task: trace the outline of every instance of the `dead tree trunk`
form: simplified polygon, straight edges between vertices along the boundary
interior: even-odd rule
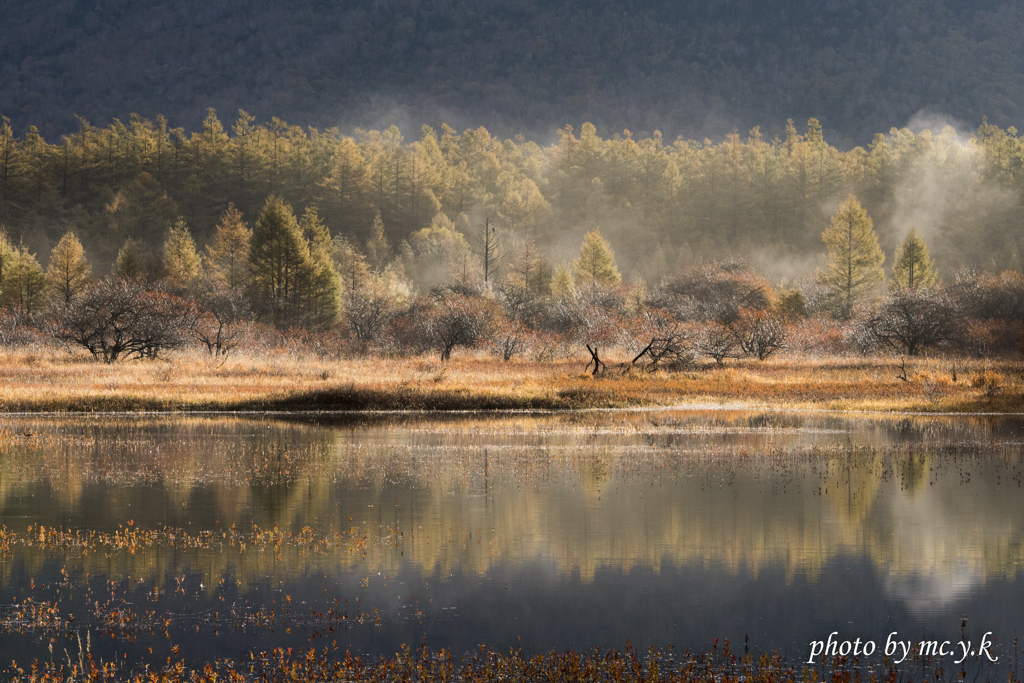
[[[600,360],[598,353],[598,347],[591,348],[590,344],[586,344],[586,348],[590,353],[592,358],[585,368],[585,372],[590,366],[592,362],[594,365],[594,369],[591,373],[596,376],[602,368],[607,368],[604,362]]]

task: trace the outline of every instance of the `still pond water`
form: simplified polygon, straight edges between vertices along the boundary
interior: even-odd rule
[[[391,655],[404,644],[465,652],[480,646],[536,652],[634,644],[699,648],[717,638],[758,650],[780,649],[793,661],[807,660],[810,642],[836,631],[839,639],[960,639],[964,614],[968,638],[992,631],[1003,662],[1015,656],[1013,639],[1024,634],[1024,447],[1021,418],[916,417],[892,418],[709,411],[436,417],[176,417],[5,418],[0,436],[0,575],[0,662],[60,659],[78,650],[78,638],[96,656],[137,666],[163,663],[174,645],[191,664],[278,647],[334,646],[360,655]]]

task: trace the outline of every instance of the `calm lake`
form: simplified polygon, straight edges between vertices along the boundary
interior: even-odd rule
[[[729,638],[734,651],[781,649],[791,661],[807,661],[810,642],[838,632],[837,639],[884,641],[894,631],[902,640],[979,638],[991,631],[994,656],[1014,660],[1024,604],[1024,439],[1021,418],[849,416],[715,411],[652,411],[538,415],[326,418],[322,416],[4,418],[0,439],[0,574],[0,662],[25,666],[33,659],[63,661],[82,650],[135,667],[165,662],[176,645],[188,663],[239,658],[275,647],[332,647],[374,657],[427,643],[433,649],[520,648],[526,653],[632,644],[696,648]]]

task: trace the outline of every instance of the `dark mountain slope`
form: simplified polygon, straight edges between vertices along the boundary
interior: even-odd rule
[[[820,118],[830,140],[840,145],[866,144],[874,132],[903,124],[921,110],[954,116],[974,128],[984,115],[999,126],[1024,125],[1024,10],[1015,2],[949,0],[793,0],[680,2],[676,0],[548,0],[500,2],[493,0],[363,0],[236,3],[225,0],[43,0],[35,3],[0,1],[0,112],[12,119],[18,131],[36,124],[47,138],[76,129],[74,114],[103,125],[112,117],[167,115],[172,124],[195,130],[210,105],[229,118],[241,107],[265,121],[272,116],[319,127],[448,121],[456,125],[485,125],[501,135],[526,131],[547,134],[566,123],[593,120],[601,131],[662,129],[668,136],[718,136],[736,126],[742,131],[759,124],[773,133],[788,119]]]

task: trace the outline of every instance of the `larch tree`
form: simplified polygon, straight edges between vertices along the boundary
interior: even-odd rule
[[[923,239],[912,227],[897,249],[894,262],[892,277],[889,284],[890,290],[906,289],[916,289],[920,287],[930,287],[935,284],[936,278],[934,262],[930,257],[927,247]]]
[[[577,280],[583,282],[604,285],[618,284],[621,280],[621,276],[614,264],[614,254],[610,246],[601,235],[598,228],[587,233],[582,244],[578,258],[573,261],[573,269]]]
[[[316,326],[327,327],[336,322],[340,316],[341,308],[341,280],[333,262],[333,245],[329,230],[319,216],[315,207],[310,206],[306,209],[299,226],[309,251],[309,270],[306,280],[305,308],[308,321]]]
[[[551,279],[550,286],[551,295],[556,299],[560,299],[571,296],[575,290],[575,285],[571,268],[568,263],[562,262],[557,268]]]
[[[307,285],[306,280],[310,271],[310,256],[309,249],[291,207],[278,196],[270,196],[254,227],[250,250],[250,262],[252,270],[252,289],[254,297],[277,327],[286,327],[297,322],[302,310],[302,297]]]
[[[0,225],[0,291],[2,287],[3,280],[14,259],[16,250],[15,249],[2,225]]]
[[[334,237],[332,255],[336,269],[340,275],[345,297],[365,286],[370,274],[370,269],[366,262],[366,258],[356,245],[340,234]]]
[[[14,250],[9,266],[5,270],[2,283],[2,298],[3,302],[22,314],[30,316],[37,312],[45,301],[46,285],[46,276],[35,255],[30,253],[24,244],[19,244]]]
[[[391,260],[392,252],[390,242],[386,236],[384,223],[380,212],[378,210],[371,228],[370,236],[367,242],[366,249],[366,254],[367,260],[371,266],[376,271],[382,271]]]
[[[127,238],[118,252],[113,269],[113,274],[116,278],[123,279],[134,279],[142,277],[145,272],[145,264],[139,252],[136,242],[133,238]]]
[[[250,245],[253,231],[246,225],[241,213],[232,203],[223,213],[216,227],[212,243],[207,246],[205,260],[213,280],[233,292],[240,293],[248,286],[251,273],[249,261]]]
[[[881,248],[870,217],[853,195],[848,195],[832,218],[831,226],[821,235],[828,248],[825,271],[818,271],[817,279],[826,289],[834,304],[834,310],[838,317],[848,320],[856,303],[872,293],[879,283],[884,280],[883,264],[885,257]]]
[[[169,229],[168,236],[163,245],[163,257],[162,261],[166,277],[171,281],[182,286],[188,286],[197,282],[202,275],[202,261],[188,227],[183,218],[179,217],[178,221]]]
[[[47,284],[52,302],[57,306],[67,307],[81,294],[92,279],[92,269],[85,256],[83,246],[76,235],[69,231],[61,239],[51,252],[50,263],[46,272]]]

